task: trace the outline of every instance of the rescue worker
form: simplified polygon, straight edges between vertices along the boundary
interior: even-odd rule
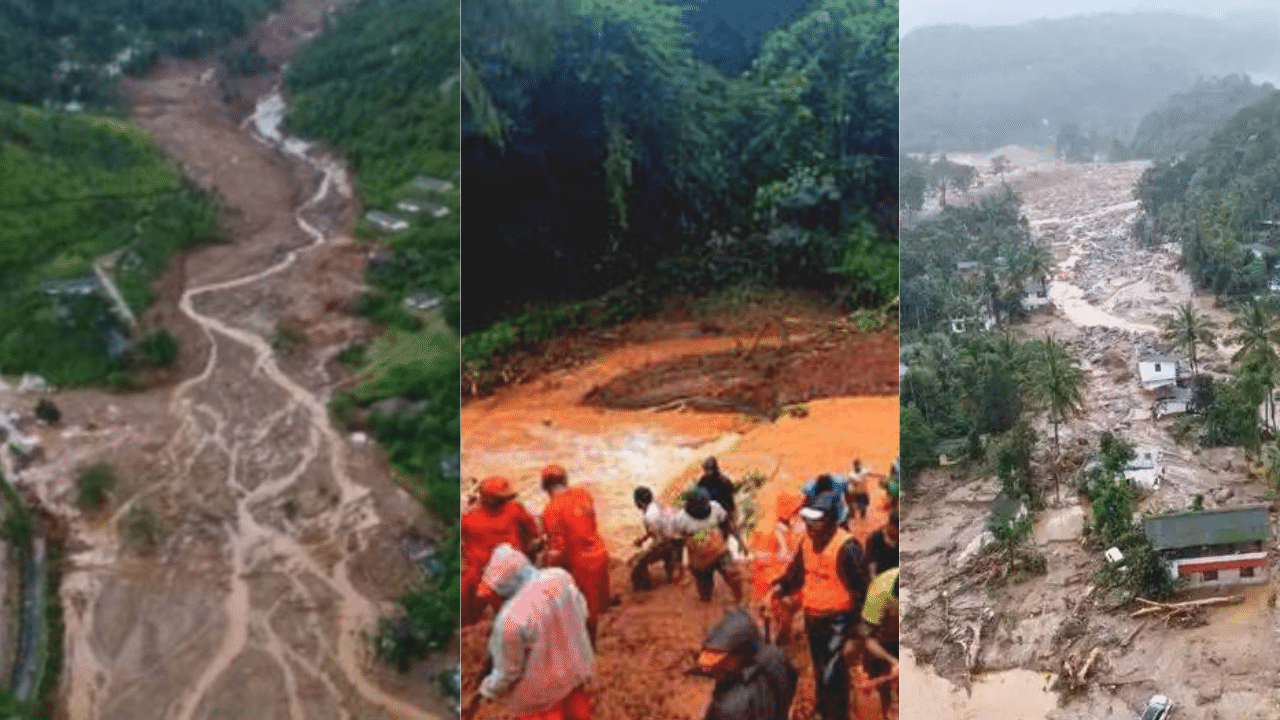
[[[822,474],[816,478],[806,482],[800,490],[809,502],[823,493],[835,493],[838,500],[838,514],[837,523],[842,528],[848,530],[850,497],[847,481],[831,474]]]
[[[898,567],[899,557],[899,514],[896,509],[890,512],[888,523],[868,537],[865,554],[867,565],[866,577],[872,578],[888,570]]]
[[[803,589],[801,604],[815,675],[817,715],[824,720],[848,720],[850,707],[850,678],[845,653],[846,647],[855,637],[855,617],[865,595],[867,584],[863,571],[862,552],[857,540],[838,526],[838,495],[824,492],[799,511],[806,525],[807,534],[793,560],[770,594],[785,597]]]
[[[897,511],[899,504],[899,493],[901,480],[900,459],[895,459],[890,472],[889,476],[882,480],[882,486],[885,491],[886,497],[886,507],[891,511]]]
[[[898,590],[899,570],[895,567],[876,576],[869,588],[858,627],[858,634],[863,642],[863,664],[866,674],[876,685],[880,696],[882,717],[888,720],[896,683],[893,679],[898,675],[899,639],[898,610]]]
[[[804,495],[794,491],[783,491],[776,499],[775,514],[777,519],[772,533],[756,533],[761,538],[755,545],[757,552],[753,554],[755,577],[754,587],[759,588],[757,598],[763,599],[774,581],[781,576],[791,561],[805,535],[805,530],[798,516],[798,512],[804,503]],[[775,597],[767,610],[776,623],[777,631],[776,644],[784,647],[789,644],[794,617],[799,609],[799,593],[785,597]]]
[[[697,482],[695,486],[706,490],[712,500],[720,505],[726,511],[726,519],[723,524],[723,531],[727,538],[733,538],[741,549],[745,551],[746,547],[739,535],[737,528],[736,501],[735,497],[738,487],[720,471],[716,457],[708,457],[702,464],[704,473]]]
[[[673,512],[654,499],[652,491],[646,487],[637,487],[633,494],[634,502],[642,514],[642,520],[646,533],[634,542],[635,547],[642,548],[646,541],[654,540],[650,547],[635,559],[631,577],[633,589],[646,590],[653,588],[648,569],[651,564],[659,561],[663,563],[668,582],[673,582],[681,575],[683,546],[672,530]]]
[[[868,470],[862,464],[860,458],[853,461],[852,471],[848,485],[850,501],[860,520],[865,521],[870,502],[870,497],[868,485]]]
[[[505,543],[498,546],[483,573],[481,595],[499,598],[501,603],[488,643],[489,662],[478,691],[467,704],[462,716],[471,718],[483,700],[504,700],[508,712],[518,720],[588,720],[591,716],[591,699],[584,686],[593,674],[594,654],[586,631],[587,607],[585,599],[568,573],[558,568],[538,569],[518,550]]]
[[[610,602],[609,559],[608,549],[598,531],[593,498],[585,488],[568,486],[567,472],[559,465],[549,465],[541,472],[542,488],[551,496],[542,516],[547,540],[547,551],[545,565],[565,568],[571,574],[586,599],[589,612],[588,632],[594,647],[598,622]]]
[[[705,489],[696,487],[688,494],[683,511],[677,515],[673,523],[673,530],[683,538],[688,554],[689,570],[693,577],[701,602],[711,602],[713,593],[715,575],[718,571],[729,586],[736,602],[742,602],[744,594],[743,580],[727,544],[727,539],[722,529],[726,512],[718,503],[712,500]]]
[[[698,671],[717,679],[704,720],[786,720],[795,695],[798,674],[785,652],[763,638],[751,616],[743,608],[732,608],[708,634],[698,658]]]
[[[488,477],[478,485],[479,503],[468,509],[461,518],[460,529],[462,557],[460,613],[462,626],[468,626],[479,621],[484,612],[484,605],[478,602],[476,595],[482,573],[494,549],[501,543],[508,543],[531,556],[536,553],[541,543],[536,521],[521,503],[514,500],[516,494],[509,480],[503,477]]]

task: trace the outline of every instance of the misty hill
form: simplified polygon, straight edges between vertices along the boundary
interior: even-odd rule
[[[1274,93],[1277,89],[1269,83],[1254,85],[1247,76],[1233,75],[1224,78],[1201,81],[1188,90],[1173,95],[1145,116],[1139,125],[1128,155],[1135,158],[1165,159],[1204,149],[1212,135],[1223,128],[1242,109]]]
[[[901,58],[902,141],[904,151],[943,149],[988,149],[1011,143],[1043,145],[1052,143],[1063,126],[1078,125],[1086,132],[1129,140],[1143,115],[1170,95],[1193,84],[1199,77],[1265,69],[1276,59],[1275,25],[1231,23],[1169,13],[1111,13],[1062,19],[1042,20],[1007,27],[930,26],[904,36]]]

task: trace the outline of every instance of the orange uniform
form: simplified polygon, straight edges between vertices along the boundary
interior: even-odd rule
[[[807,615],[819,617],[853,610],[853,601],[849,590],[841,579],[837,568],[843,546],[853,537],[846,532],[837,528],[835,535],[820,552],[815,552],[812,541],[803,541],[801,549],[806,577],[803,592],[802,605]]]
[[[462,560],[461,583],[461,611],[463,625],[469,625],[478,621],[483,613],[483,605],[477,601],[476,595],[484,569],[497,546],[505,542],[529,555],[531,542],[538,536],[537,524],[533,517],[519,502],[510,499],[496,511],[481,504],[470,509],[462,516],[460,526]]]
[[[784,492],[777,497],[776,512],[779,524],[773,533],[758,531],[753,534],[753,595],[758,599],[763,598],[773,582],[781,577],[806,536],[805,526],[794,519],[805,498],[798,492]],[[788,596],[774,596],[770,604],[770,613],[777,622],[778,638],[785,642],[790,636],[790,629],[800,605],[801,592]],[[781,521],[791,521],[790,526],[785,528],[781,525]]]
[[[549,558],[570,572],[587,601],[591,623],[599,618],[609,604],[609,556],[607,548],[598,531],[593,499],[586,489],[579,487],[567,487],[553,494],[543,513],[543,525],[546,533]]]

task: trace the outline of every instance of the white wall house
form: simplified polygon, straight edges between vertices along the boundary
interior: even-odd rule
[[[1048,283],[1046,279],[1042,277],[1027,280],[1024,286],[1024,295],[1022,299],[1022,304],[1025,309],[1030,310],[1045,306],[1050,304],[1048,293]]]
[[[1163,469],[1160,464],[1160,450],[1150,447],[1137,447],[1135,451],[1135,457],[1129,462],[1124,471],[1124,476],[1147,490],[1153,490],[1158,487],[1163,477]]]
[[[963,334],[969,332],[976,332],[980,330],[986,331],[991,329],[995,324],[995,319],[985,312],[979,316],[975,316],[955,318],[951,319],[951,329],[954,334]]]
[[[1192,408],[1193,391],[1189,388],[1168,387],[1162,389],[1158,398],[1153,407],[1153,414],[1158,419],[1169,415],[1186,413]]]
[[[378,227],[384,230],[393,232],[403,230],[409,228],[409,223],[403,219],[385,212],[377,211],[372,211],[366,214],[366,219]]]
[[[1261,584],[1268,581],[1270,574],[1272,537],[1269,508],[1265,505],[1252,505],[1195,512],[1183,512],[1147,518],[1143,521],[1144,532],[1155,550],[1160,553],[1172,577],[1185,583],[1188,588],[1221,588],[1245,584]]]
[[[1144,388],[1148,390],[1154,390],[1164,387],[1176,385],[1178,374],[1178,360],[1172,356],[1158,355],[1141,356],[1138,364],[1139,376]]]

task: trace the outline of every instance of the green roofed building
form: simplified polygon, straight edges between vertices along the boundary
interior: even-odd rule
[[[1270,563],[1272,533],[1269,509],[1266,505],[1251,505],[1196,512],[1182,512],[1146,518],[1143,522],[1144,532],[1154,549],[1162,555],[1174,579],[1184,579],[1189,587],[1219,587],[1266,582]]]

